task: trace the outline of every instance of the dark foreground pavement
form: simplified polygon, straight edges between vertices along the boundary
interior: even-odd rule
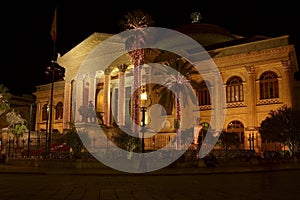
[[[148,173],[134,174],[126,173],[107,168],[108,169],[84,169],[48,168],[16,166],[0,165],[0,200],[39,200],[43,199],[52,200],[158,200],[213,200],[218,199],[222,200],[226,199],[235,200],[259,200],[275,199],[293,200],[299,199],[300,193],[300,164],[292,163],[268,166],[254,167],[247,166],[204,168],[167,168]]]
[[[243,173],[250,173],[254,172],[256,173],[260,172],[273,171],[300,170],[300,162],[290,162],[292,163],[273,164],[269,165],[255,166],[257,165],[252,166],[248,165],[228,166],[204,167],[181,167],[175,168],[169,167],[165,168],[155,171],[144,173],[129,173],[120,171],[110,168],[67,168],[51,167],[53,168],[41,167],[16,166],[4,164],[0,164],[0,174],[50,174],[83,175],[144,175],[187,175],[206,174]]]

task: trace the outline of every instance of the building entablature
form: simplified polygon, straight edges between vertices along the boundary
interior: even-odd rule
[[[292,46],[283,46],[285,47],[281,47],[275,48],[262,50],[260,51],[256,51],[239,54],[229,56],[214,58],[214,62],[216,63],[218,67],[223,67],[227,68],[228,65],[232,66],[237,65],[235,66],[239,66],[247,64],[255,64],[275,62],[283,60],[287,60],[290,59],[290,52],[294,50],[293,49]]]
[[[241,44],[223,47],[224,48],[216,48],[209,51],[214,52],[216,58],[219,57],[223,57],[232,55],[236,55],[245,53],[259,51],[269,49],[273,49],[278,47],[289,46],[289,36],[285,35],[280,37],[263,39],[258,41],[249,42]]]

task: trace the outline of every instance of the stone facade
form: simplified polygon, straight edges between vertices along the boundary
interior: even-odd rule
[[[51,84],[45,84],[47,85],[43,85],[37,86],[37,90],[34,94],[36,97],[36,119],[35,130],[39,132],[44,132],[48,129],[47,124],[49,125],[50,121],[49,117],[50,107],[49,109],[50,103],[50,96]],[[66,123],[64,119],[65,119],[68,114],[65,113],[66,107],[65,101],[64,96],[65,98],[65,81],[58,81],[60,82],[55,82],[53,86],[53,99],[52,114],[53,112],[52,119],[53,124],[52,126],[52,130],[58,132],[63,133],[63,130],[66,125],[64,124]]]
[[[196,114],[185,113],[193,123],[194,131],[194,143],[199,143],[197,139],[203,132],[203,128],[208,125],[216,131],[224,130],[239,133],[240,149],[247,150],[252,146],[258,153],[265,150],[282,150],[283,147],[273,143],[263,144],[257,131],[260,124],[267,116],[270,110],[275,110],[281,106],[286,105],[293,108],[299,106],[295,99],[299,93],[299,83],[292,78],[298,68],[294,46],[289,43],[289,36],[270,38],[259,37],[251,40],[238,36],[228,36],[216,31],[216,26],[211,34],[205,33],[205,38],[209,38],[209,44],[204,47],[212,58],[193,61],[199,54],[185,51],[185,58],[191,61],[193,65],[202,67],[201,74],[190,77],[198,82],[205,81],[207,87],[211,89],[210,99],[211,103],[198,103]],[[98,122],[108,127],[116,125],[126,126],[130,119],[130,111],[123,106],[129,104],[132,93],[130,90],[133,86],[133,65],[128,54],[120,56],[106,67],[100,66],[93,68],[91,58],[94,48],[113,35],[101,33],[94,33],[64,55],[57,59],[58,64],[66,68],[65,80],[55,83],[54,101],[53,106],[59,102],[63,102],[63,119],[53,119],[53,127],[62,133],[64,129],[69,128],[68,122],[82,122],[89,123],[93,122],[91,118],[84,119],[78,110],[82,106],[88,108],[90,102],[98,115]],[[163,147],[173,139],[175,134],[174,120],[176,116],[174,111],[164,119],[164,124],[156,129],[159,129],[159,134],[155,136],[149,136],[145,141],[145,148],[151,149]],[[42,119],[42,110],[49,99],[50,85],[38,86],[35,94],[37,98],[36,130],[46,129],[46,121]],[[161,50],[152,50],[146,52],[145,63],[163,63],[168,57]],[[153,71],[151,65],[145,65],[140,73],[143,81],[153,78]],[[120,49],[124,48],[124,39],[117,37],[111,43]],[[220,76],[216,77],[214,72],[205,69],[212,63],[216,65]],[[147,88],[153,104],[158,102],[157,96]],[[89,71],[81,67],[90,62],[93,70]],[[222,115],[223,111],[227,112],[223,122],[218,120],[218,116]],[[146,124],[150,124],[149,107],[146,113]],[[222,38],[221,42],[212,40],[207,36]],[[196,41],[203,40],[201,33],[197,33]],[[221,102],[226,102],[221,110],[216,109]],[[107,59],[110,55],[101,55],[103,60]],[[151,145],[159,142],[159,146],[154,147]],[[195,91],[200,102],[199,91]],[[215,130],[215,127],[221,127],[220,130]],[[151,131],[144,133],[151,135]],[[195,36],[195,32],[190,35]],[[113,117],[116,112],[116,118]]]

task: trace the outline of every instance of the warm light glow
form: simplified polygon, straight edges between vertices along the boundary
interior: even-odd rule
[[[147,93],[146,92],[142,92],[140,98],[141,96],[141,100],[147,100]]]

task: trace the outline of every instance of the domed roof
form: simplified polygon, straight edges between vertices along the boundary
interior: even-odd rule
[[[201,17],[200,13],[192,13],[190,17],[194,20],[189,24],[185,24],[174,28],[174,30],[178,31],[189,36],[195,40],[201,45],[203,46],[207,46],[216,44],[226,42],[233,40],[238,39],[238,37],[234,35],[233,35],[226,29],[220,26],[212,24],[206,23],[201,23],[200,21]]]

